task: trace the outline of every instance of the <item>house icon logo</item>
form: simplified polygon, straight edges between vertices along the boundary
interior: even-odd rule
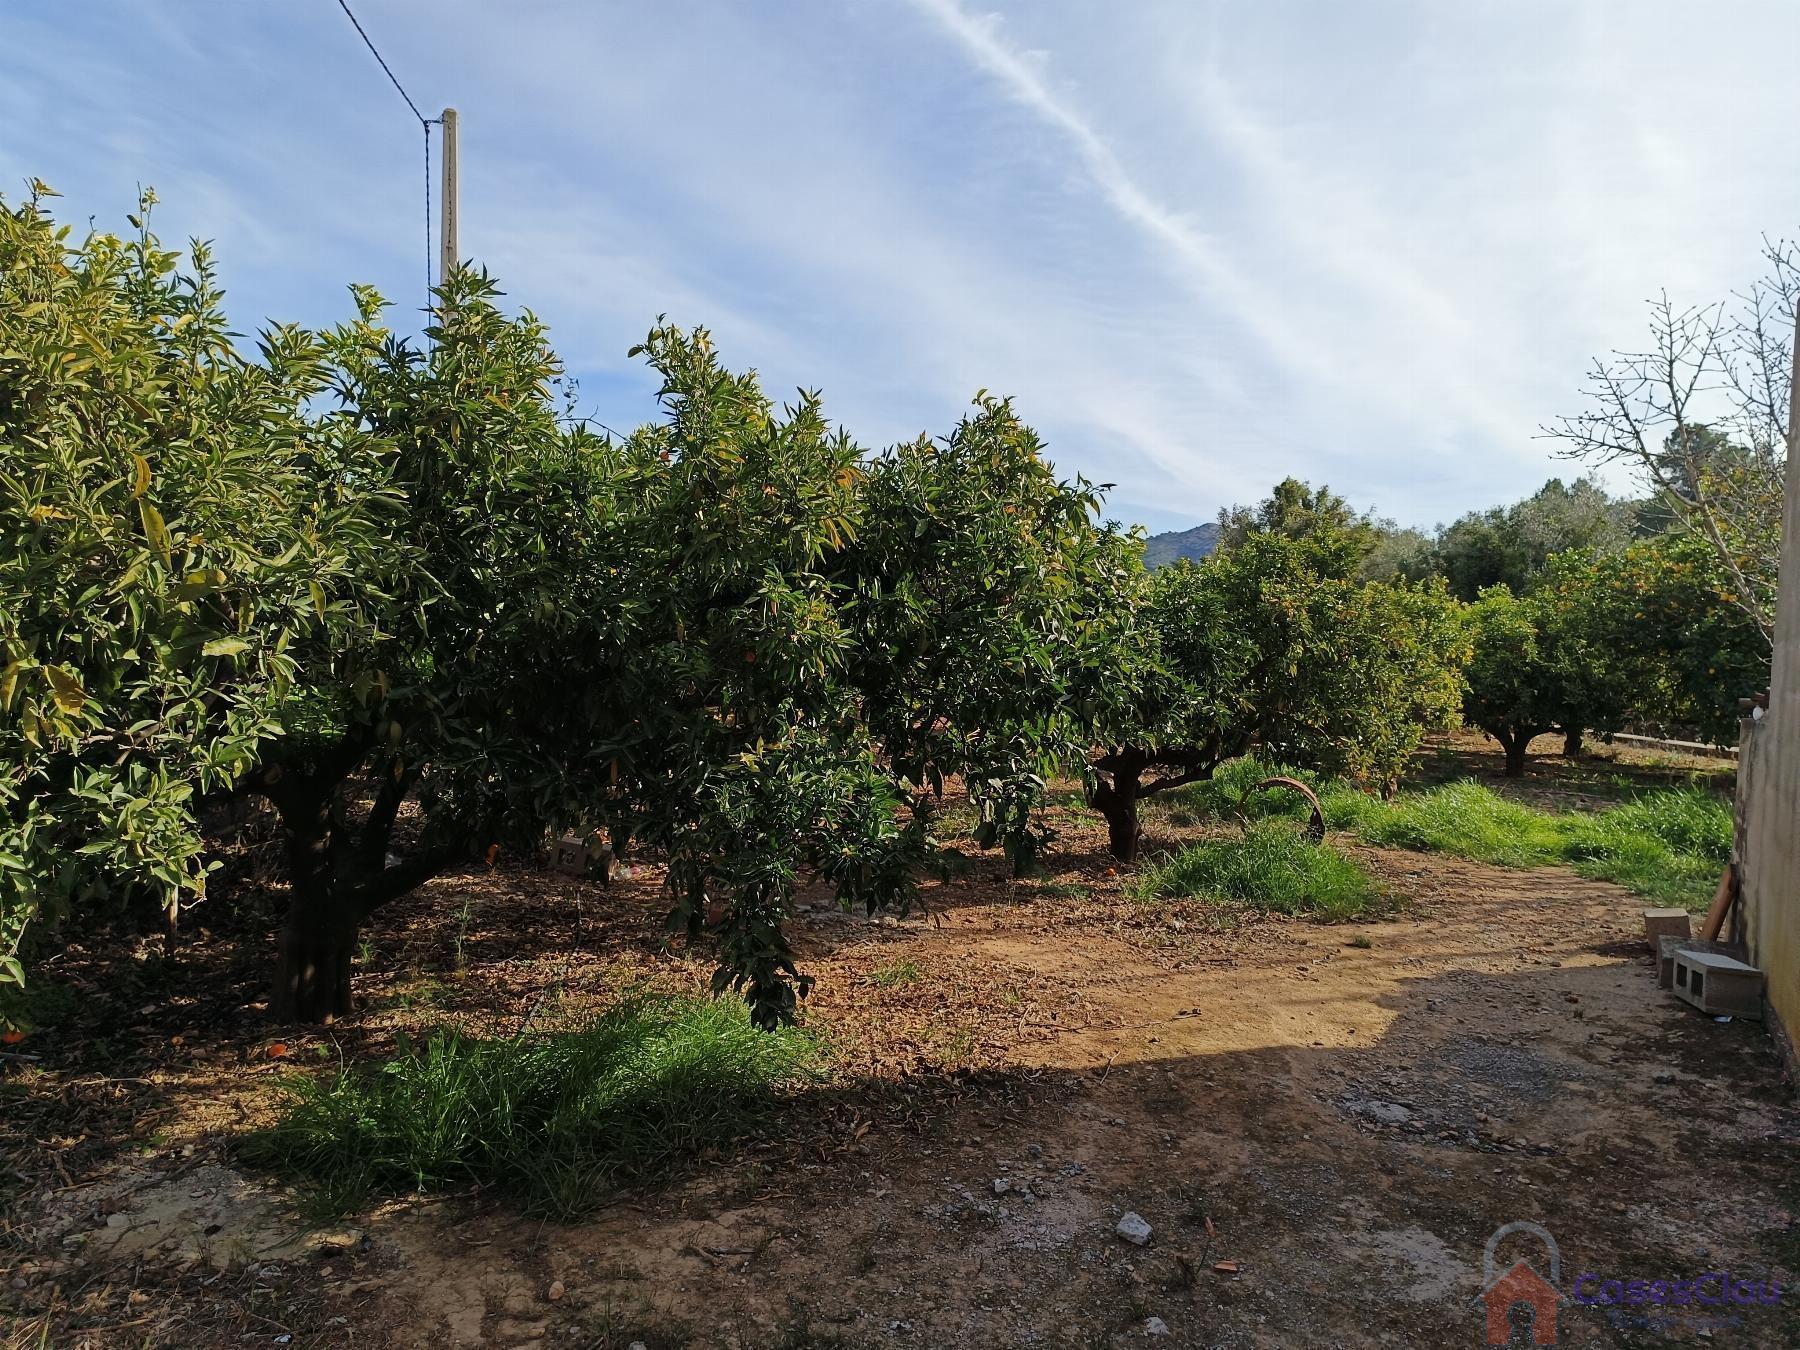
[[[1555,1346],[1558,1342],[1557,1324],[1558,1306],[1563,1297],[1558,1288],[1561,1279],[1560,1250],[1552,1235],[1540,1225],[1523,1220],[1503,1225],[1488,1238],[1483,1257],[1483,1289],[1473,1302],[1485,1309],[1485,1345],[1506,1346],[1512,1338],[1512,1309],[1522,1304],[1530,1308],[1531,1344],[1538,1346]],[[1496,1260],[1499,1244],[1508,1236],[1517,1232],[1528,1233],[1540,1239],[1549,1254],[1550,1278],[1546,1280],[1522,1257],[1501,1273]]]

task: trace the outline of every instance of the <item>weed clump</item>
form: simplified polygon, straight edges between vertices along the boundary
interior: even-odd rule
[[[445,1030],[420,1041],[402,1040],[394,1056],[379,1064],[346,1067],[323,1077],[294,1077],[285,1084],[290,1100],[281,1122],[248,1141],[248,1157],[307,1183],[316,1211],[343,1212],[380,1193],[483,1183],[514,1193],[533,1211],[566,1218],[590,1208],[619,1186],[668,1174],[707,1149],[755,1134],[768,1125],[785,1090],[818,1076],[818,1046],[801,1030],[760,1031],[737,1001],[645,998],[620,1006],[581,1028],[525,1038],[480,1039]]]
[[[1371,874],[1329,844],[1312,842],[1288,820],[1266,819],[1253,823],[1242,838],[1210,839],[1191,846],[1146,870],[1138,885],[1144,898],[1195,898],[1243,906],[1257,911],[1307,916],[1333,922],[1360,917],[1385,906],[1387,898]]]

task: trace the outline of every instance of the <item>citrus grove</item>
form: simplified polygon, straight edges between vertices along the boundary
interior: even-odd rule
[[[447,279],[422,342],[395,334],[375,293],[352,287],[353,318],[325,332],[274,324],[247,345],[228,326],[208,250],[165,250],[148,228],[149,197],[126,233],[71,237],[40,183],[23,203],[0,205],[0,1011],[67,931],[102,914],[156,914],[171,927],[207,899],[214,821],[236,810],[272,812],[288,896],[268,983],[273,1017],[318,1022],[348,1015],[358,938],[387,902],[497,849],[531,857],[553,832],[588,831],[666,862],[669,922],[717,950],[716,991],[738,991],[763,1027],[791,1020],[808,985],[783,932],[797,885],[822,877],[848,906],[904,910],[939,852],[933,825],[949,794],[964,793],[980,818],[976,837],[1026,875],[1056,843],[1040,809],[1052,777],[1079,777],[1121,863],[1137,859],[1140,803],[1248,752],[1389,793],[1427,730],[1462,718],[1499,738],[1518,773],[1533,735],[1557,729],[1571,751],[1654,710],[1719,739],[1768,658],[1713,552],[1675,529],[1551,554],[1528,576],[1459,596],[1436,570],[1370,569],[1387,536],[1326,493],[1287,483],[1210,558],[1147,570],[1142,534],[1104,519],[1104,488],[1059,478],[1013,405],[984,393],[951,431],[871,454],[828,420],[816,392],[781,405],[722,362],[707,333],[659,323],[634,350],[660,378],[660,418],[623,439],[593,433],[537,319],[507,310],[491,278],[468,270]]]

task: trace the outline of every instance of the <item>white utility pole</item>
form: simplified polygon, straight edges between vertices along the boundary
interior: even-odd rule
[[[439,284],[443,284],[460,263],[458,239],[458,182],[457,137],[458,115],[455,109],[446,107],[441,114],[442,140],[442,169],[441,188]]]

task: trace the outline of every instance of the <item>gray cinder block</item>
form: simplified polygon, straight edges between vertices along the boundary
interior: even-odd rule
[[[1683,948],[1673,954],[1674,977],[1673,990],[1676,996],[1707,1013],[1757,1019],[1762,1017],[1763,972],[1725,954],[1695,951]]]
[[[1737,956],[1739,949],[1735,944],[1719,940],[1665,936],[1657,940],[1658,949],[1659,987],[1663,989],[1672,989],[1674,985],[1674,954],[1681,949]]]

